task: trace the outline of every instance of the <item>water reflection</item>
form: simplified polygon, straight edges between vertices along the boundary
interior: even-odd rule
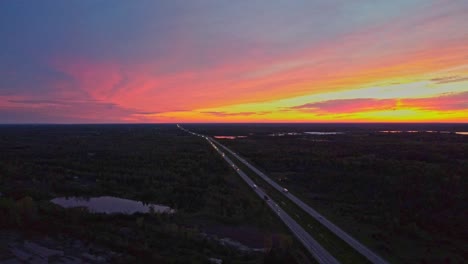
[[[52,199],[51,202],[52,202],[66,208],[75,207],[86,207],[90,212],[99,213],[106,213],[110,214],[115,213],[129,214],[138,213],[148,213],[152,211],[159,213],[173,213],[176,211],[167,206],[154,204],[144,204],[143,202],[109,196],[102,196],[100,197],[89,198],[77,197],[61,197]]]
[[[213,136],[214,138],[219,139],[232,139],[241,138],[245,138],[248,136]]]
[[[283,132],[270,134],[267,136],[273,136],[277,137],[286,136],[290,136],[309,135],[335,135],[346,134],[343,132],[318,132],[315,131],[311,132],[305,132],[301,133],[297,132]]]
[[[304,132],[304,134],[313,135],[333,135],[344,134],[344,132]]]
[[[383,130],[385,131],[380,131],[378,132],[385,133],[414,133],[425,132],[423,131],[407,130],[408,131],[400,130]],[[429,133],[435,133],[432,131],[426,131]]]
[[[447,131],[443,131],[425,130],[382,130],[384,131],[379,131],[377,132],[384,133],[435,133],[448,134],[453,133],[453,132]],[[464,135],[468,135],[468,132],[454,132],[456,134]]]

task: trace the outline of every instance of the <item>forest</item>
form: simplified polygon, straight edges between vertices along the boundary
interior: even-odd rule
[[[393,262],[414,263],[424,263],[459,262],[468,257],[468,234],[465,226],[468,213],[466,206],[468,183],[468,136],[454,132],[468,130],[465,124],[269,124],[241,124],[219,125],[213,124],[186,126],[199,132],[213,136],[246,136],[234,139],[218,139],[224,144],[262,170],[278,182],[322,213],[345,230]]]
[[[204,140],[178,130],[175,125],[5,125],[0,128],[0,217],[0,229],[17,231],[29,235],[63,236],[76,238],[94,243],[125,254],[112,261],[119,263],[207,263],[209,256],[221,259],[226,263],[272,263],[286,261],[294,263],[297,259],[306,258],[302,250],[287,232],[285,228],[269,211],[262,200],[255,197],[246,186]],[[82,208],[65,209],[49,201],[53,198],[66,196],[94,197],[102,195],[113,196],[166,205],[176,210],[175,214],[135,214],[131,215],[92,213]],[[224,246],[205,235],[206,230],[227,227],[250,226],[262,235],[264,252],[242,252],[234,248]]]

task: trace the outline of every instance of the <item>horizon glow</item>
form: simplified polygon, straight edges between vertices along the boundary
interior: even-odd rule
[[[173,0],[151,1],[103,1],[89,0],[65,2],[56,0],[36,1],[4,0],[0,5],[0,123],[163,123],[206,122],[447,122],[468,123],[468,2],[459,0],[449,1],[421,0],[373,1],[369,0],[355,1],[336,0],[324,1],[213,1],[209,0],[191,1]]]

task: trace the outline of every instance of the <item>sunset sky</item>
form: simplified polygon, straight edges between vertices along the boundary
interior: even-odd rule
[[[241,0],[237,1],[207,0],[139,0],[45,1],[1,0],[0,5],[0,123],[17,123],[224,122],[468,122],[468,1],[464,0],[301,0]]]

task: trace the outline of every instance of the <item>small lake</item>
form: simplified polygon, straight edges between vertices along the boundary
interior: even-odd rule
[[[304,132],[304,134],[311,135],[340,135],[345,133],[343,132],[317,132],[313,131],[315,132]]]
[[[248,136],[213,136],[214,138],[219,139],[234,139],[241,138],[245,138]]]
[[[315,131],[311,132],[305,132],[301,133],[297,132],[283,132],[270,134],[267,136],[273,136],[278,137],[285,136],[289,136],[308,135],[337,135],[346,134],[343,132],[318,132]]]
[[[407,130],[408,131],[400,130],[384,130],[382,131],[378,131],[381,133],[416,133],[425,132],[423,131]],[[427,132],[430,133],[436,133],[431,131],[432,132]]]
[[[168,206],[153,204],[144,204],[143,202],[132,200],[109,196],[102,196],[100,197],[89,198],[79,197],[61,197],[52,199],[51,202],[66,208],[77,207],[86,207],[90,212],[97,213],[105,213],[109,214],[118,213],[126,214],[143,213],[148,213],[152,211],[159,213],[173,213],[176,211]]]
[[[468,135],[468,132],[461,132],[463,131],[456,132],[444,131],[424,130],[403,130],[386,130],[382,131],[378,131],[378,132],[385,133],[434,133],[449,134],[453,133],[461,135]]]
[[[279,137],[284,136],[292,136],[301,135],[301,133],[293,132],[282,132],[278,133],[275,133],[267,135],[270,136]]]

